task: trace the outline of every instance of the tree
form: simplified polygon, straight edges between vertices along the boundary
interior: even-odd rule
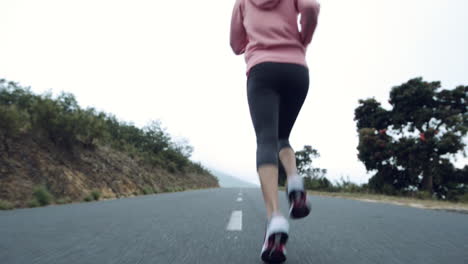
[[[314,158],[318,158],[320,156],[318,151],[307,144],[302,150],[295,152],[297,169],[300,176],[304,177],[304,183],[306,188],[311,189],[324,189],[328,188],[332,185],[330,181],[325,177],[327,170],[313,167],[312,162]],[[284,185],[286,180],[286,175],[280,161],[280,166],[279,181],[280,185]]]
[[[312,148],[310,145],[306,145],[303,150],[298,151],[295,153],[296,157],[296,164],[298,172],[298,174],[304,176],[308,176],[313,174],[313,170],[312,163],[313,158],[317,158],[321,156],[320,155],[317,150]]]
[[[359,105],[355,111],[355,119],[359,133],[358,158],[365,164],[367,171],[378,171],[369,182],[370,187],[381,191],[386,184],[397,190],[402,190],[414,187],[431,193],[435,192],[440,196],[444,196],[453,184],[447,182],[447,174],[443,172],[452,168],[458,173],[450,162],[450,158],[457,154],[465,151],[465,144],[463,140],[468,130],[467,104],[468,86],[460,86],[452,90],[441,90],[440,82],[426,82],[419,78],[415,78],[401,85],[392,88],[389,102],[393,108],[387,111],[374,99],[359,100]]]

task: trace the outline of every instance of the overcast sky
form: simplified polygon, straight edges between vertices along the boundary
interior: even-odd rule
[[[211,167],[252,182],[258,182],[255,170],[255,136],[247,106],[245,65],[243,56],[234,56],[229,45],[229,26],[234,0],[206,0],[202,1],[106,0],[0,0],[0,77],[31,87],[34,92],[40,93],[49,90],[56,94],[62,91],[73,93],[82,107],[92,106],[142,127],[151,120],[159,119],[174,138],[186,138],[195,149],[193,159]],[[305,145],[311,145],[320,151],[321,158],[315,161],[316,166],[328,169],[328,176],[332,181],[348,175],[353,182],[364,183],[370,177],[356,157],[358,141],[354,113],[360,99],[374,97],[388,107],[389,89],[419,75],[428,81],[440,80],[445,89],[468,83],[468,0],[355,0],[322,0],[318,29],[307,55],[311,76],[311,84],[308,96],[291,135],[291,143],[297,151]],[[458,159],[457,166],[468,164],[467,159]]]

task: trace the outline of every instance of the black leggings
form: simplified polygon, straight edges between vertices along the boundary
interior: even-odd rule
[[[308,92],[309,82],[309,73],[307,67],[297,64],[266,62],[258,64],[251,68],[247,82],[247,93],[250,112],[257,139],[257,170],[260,166],[269,164],[278,166],[278,154],[280,150],[286,147],[290,147],[289,140],[290,133],[306,97]]]

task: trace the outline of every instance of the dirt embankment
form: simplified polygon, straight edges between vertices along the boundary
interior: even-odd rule
[[[98,191],[105,198],[122,197],[147,193],[149,189],[153,192],[163,192],[192,189],[218,187],[217,179],[213,175],[190,172],[183,172],[171,173],[165,170],[147,165],[136,157],[132,157],[108,147],[98,146],[93,149],[77,148],[70,152],[59,148],[50,143],[36,142],[26,136],[22,138],[0,144],[0,199],[8,202],[17,207],[25,207],[33,197],[33,189],[39,185],[45,186],[56,199],[67,199],[71,201],[81,201],[93,191]]]

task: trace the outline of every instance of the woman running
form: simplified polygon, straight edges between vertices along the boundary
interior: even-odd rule
[[[290,205],[289,216],[294,219],[307,216],[310,210],[303,184],[303,180],[297,173],[295,153],[289,143],[289,136],[307,94],[309,85],[309,74],[305,57],[307,47],[311,41],[316,27],[320,7],[316,0],[236,0],[231,21],[230,44],[235,54],[239,55],[245,53],[245,58],[247,65],[247,94],[250,112],[257,139],[257,147],[256,162],[267,213],[267,224],[264,243],[261,252],[261,259],[267,262],[283,262],[286,258],[285,244],[288,238],[289,224],[287,220],[281,213],[278,206],[278,156],[284,167],[287,175],[287,194]],[[298,18],[299,14],[301,30],[298,26]]]

